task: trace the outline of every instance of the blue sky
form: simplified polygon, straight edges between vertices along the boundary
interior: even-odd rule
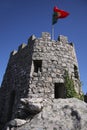
[[[57,40],[58,35],[63,35],[68,37],[68,41],[71,42],[73,42],[75,45],[76,52],[79,66],[80,75],[80,79],[82,83],[82,89],[85,94],[87,91],[87,57],[86,59],[87,53],[87,0],[0,0],[0,84],[1,84],[6,68],[8,61],[10,53],[13,50],[17,50],[18,46],[22,43],[27,43],[28,38],[33,34],[37,35],[35,36],[37,37],[41,37],[41,33],[43,32],[47,32],[51,33],[51,29],[52,17],[53,8],[55,5],[59,7],[59,8],[69,12],[70,14],[67,18],[58,20],[57,24],[55,24],[55,40]]]

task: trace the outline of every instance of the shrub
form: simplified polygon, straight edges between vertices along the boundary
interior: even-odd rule
[[[66,97],[66,98],[70,98],[74,97],[79,99],[84,100],[84,95],[83,94],[81,95],[77,94],[77,92],[75,90],[74,82],[72,78],[71,79],[67,71],[65,71],[64,79],[65,83],[65,89],[66,93],[65,91],[66,95],[65,93]]]

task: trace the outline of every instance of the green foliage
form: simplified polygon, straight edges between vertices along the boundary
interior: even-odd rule
[[[82,100],[84,99],[84,95],[81,95],[77,94],[76,90],[75,92],[74,80],[73,82],[72,77],[71,79],[67,71],[65,71],[65,77],[64,75],[65,84],[66,94],[66,98],[70,98],[74,97]]]
[[[79,99],[83,101],[84,101],[84,94],[83,94],[79,96]]]
[[[67,99],[68,98],[76,97],[77,95],[77,94],[74,88],[74,82],[73,81],[69,76],[68,72],[66,70],[65,74],[65,78],[64,76],[65,81],[66,95]]]

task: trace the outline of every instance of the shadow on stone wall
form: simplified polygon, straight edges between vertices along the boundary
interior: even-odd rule
[[[0,129],[3,129],[4,124],[5,124],[12,119],[13,119],[18,116],[18,111],[21,97],[22,98],[27,98],[29,93],[29,87],[30,77],[31,79],[30,75],[32,63],[32,58],[33,50],[35,39],[32,40],[32,35],[28,41],[28,45],[24,46],[24,48],[22,48],[22,44],[20,47],[19,45],[18,53],[17,51],[14,55],[14,53],[11,53],[6,70],[5,75],[4,75],[1,87],[0,92],[2,88],[3,89],[2,93],[3,93],[0,97],[2,100],[0,103],[0,110],[3,110],[2,114],[1,112],[0,123],[1,121],[0,125]],[[5,88],[5,92],[4,90]],[[4,106],[3,104],[4,102]],[[6,100],[3,100],[4,99]]]

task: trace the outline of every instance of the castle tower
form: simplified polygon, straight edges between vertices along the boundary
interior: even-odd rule
[[[49,33],[43,32],[41,38],[36,38],[34,35],[29,38],[28,43],[27,45],[23,44],[19,46],[18,51],[15,51],[11,52],[9,60],[3,80],[0,90],[0,115],[1,119],[0,120],[0,124],[3,126],[5,123],[18,116],[18,109],[20,105],[20,99],[23,98],[44,98],[42,99],[49,98],[53,98],[51,99],[58,98],[65,98],[64,73],[66,69],[72,77],[74,81],[75,85],[75,89],[78,94],[82,93],[81,92],[79,76],[77,59],[76,56],[74,46],[72,43],[68,43],[68,41],[67,37],[61,35],[59,36],[57,41],[53,40],[51,40],[51,37]]]

